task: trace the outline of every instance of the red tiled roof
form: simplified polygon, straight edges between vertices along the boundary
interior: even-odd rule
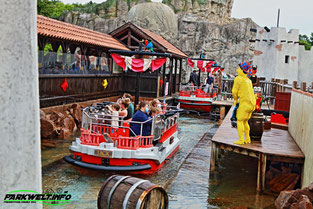
[[[142,27],[136,26],[153,39],[158,42],[166,48],[168,52],[174,54],[187,58],[188,56],[183,52],[175,46],[161,36],[154,33],[146,29],[140,28]]]
[[[71,24],[59,21],[39,15],[37,17],[37,33],[40,35],[53,38],[60,39],[77,42],[93,45],[106,48],[113,49],[125,50],[129,50],[128,48],[108,34],[98,32],[88,29]]]

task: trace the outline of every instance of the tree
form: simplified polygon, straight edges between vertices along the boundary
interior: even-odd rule
[[[61,2],[58,0],[38,0],[37,3],[37,10],[38,14],[48,17],[52,18],[57,19],[66,11],[71,11],[73,10],[75,6],[70,4],[65,4]]]
[[[309,37],[306,35],[301,35],[300,33],[299,38],[299,43],[304,45],[306,50],[310,50],[312,45],[313,45],[313,34],[312,32],[310,37]]]

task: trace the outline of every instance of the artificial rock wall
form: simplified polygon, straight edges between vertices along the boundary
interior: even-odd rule
[[[129,5],[125,4],[124,0],[119,0],[116,8],[117,17],[105,18],[103,15],[87,14],[76,12],[67,13],[61,17],[61,20],[67,22],[105,33],[108,33],[129,21],[162,36],[192,57],[198,57],[201,53],[205,53],[207,57],[215,59],[217,63],[225,67],[225,72],[234,74],[239,62],[252,60],[253,54],[249,40],[255,38],[255,33],[250,33],[250,28],[256,28],[257,26],[250,18],[244,19],[237,19],[231,18],[231,13],[233,0],[208,0],[202,1],[180,0],[174,0],[162,1],[166,4],[152,2],[146,3],[142,3],[143,1],[133,2]],[[190,71],[184,73],[183,81],[188,80]]]
[[[290,115],[288,128],[291,135],[295,140],[301,149],[305,156],[305,160],[303,178],[303,183],[302,187],[306,187],[313,182],[313,139],[313,111],[311,111],[313,104],[313,94],[308,93],[297,90],[293,90],[291,96]]]
[[[39,102],[38,73],[38,66],[36,20],[37,20],[36,5],[36,1],[30,0],[9,0],[11,1],[0,0],[0,67],[0,132],[1,136],[0,157],[0,187],[1,209],[4,204],[3,201],[6,193],[17,190],[32,190],[41,193],[41,164],[40,141]],[[23,204],[14,203],[10,204],[5,204],[4,208],[42,208],[42,204]]]

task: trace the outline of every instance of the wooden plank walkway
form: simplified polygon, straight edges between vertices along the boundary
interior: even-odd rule
[[[216,159],[220,150],[225,150],[235,152],[241,154],[250,156],[255,157],[259,159],[258,169],[257,190],[259,191],[263,191],[265,187],[265,183],[266,161],[270,160],[282,162],[297,163],[303,165],[304,161],[304,155],[289,133],[288,131],[273,128],[269,130],[265,130],[263,134],[262,139],[260,142],[255,141],[250,144],[242,145],[237,145],[232,142],[239,140],[238,139],[238,133],[236,128],[232,128],[230,119],[233,111],[233,106],[226,116],[224,120],[212,139],[211,160],[211,172],[215,170]]]

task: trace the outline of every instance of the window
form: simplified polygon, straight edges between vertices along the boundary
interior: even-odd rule
[[[287,55],[285,57],[285,63],[288,64],[289,62],[289,57],[291,56]]]

